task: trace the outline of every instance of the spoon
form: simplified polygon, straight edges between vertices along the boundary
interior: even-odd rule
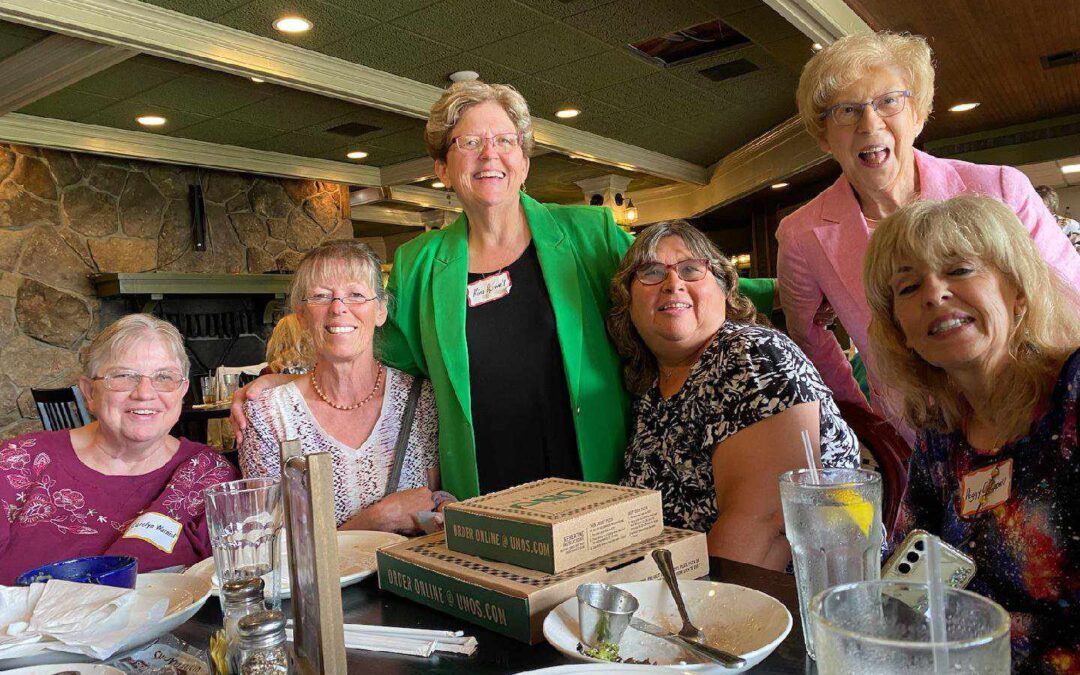
[[[690,619],[680,590],[669,550],[662,548],[653,550],[652,557],[658,566],[662,576],[675,602],[683,623],[678,635],[682,637],[697,640],[704,640],[704,632],[693,625]]]

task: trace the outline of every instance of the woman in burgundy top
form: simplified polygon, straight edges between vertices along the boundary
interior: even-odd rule
[[[106,554],[131,555],[138,559],[140,572],[193,563],[211,555],[202,494],[206,487],[237,478],[237,471],[212,448],[168,435],[179,416],[189,367],[181,336],[174,327],[149,315],[135,314],[121,318],[96,337],[90,346],[85,373],[78,383],[96,422],[73,430],[32,433],[0,443],[0,584],[11,584],[19,574],[42,564],[82,556]]]

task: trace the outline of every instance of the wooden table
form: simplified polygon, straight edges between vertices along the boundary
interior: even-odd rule
[[[349,672],[370,675],[504,675],[576,662],[558,652],[545,642],[531,647],[397,596],[379,591],[376,576],[371,577],[342,591],[345,622],[447,630],[463,630],[479,639],[479,650],[471,657],[442,655],[425,658],[357,650],[347,651]],[[752,670],[754,674],[816,673],[813,663],[806,655],[799,616],[794,577],[788,575],[718,558],[710,558],[710,579],[744,586],[762,591],[781,601],[793,615],[793,627],[789,635],[769,657]],[[210,634],[221,627],[220,602],[212,598],[194,618],[173,632],[177,637],[203,650],[208,650]]]

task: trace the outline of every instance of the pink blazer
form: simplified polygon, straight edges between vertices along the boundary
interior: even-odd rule
[[[850,184],[842,175],[834,184],[781,222],[778,231],[778,281],[788,332],[816,366],[836,398],[867,407],[850,367],[833,333],[812,323],[823,297],[827,298],[864,359],[872,392],[873,408],[882,415],[881,394],[886,388],[876,380],[873,365],[868,359],[867,334],[871,316],[864,292],[862,269],[870,232]],[[1030,231],[1031,236],[1047,263],[1071,285],[1080,289],[1080,258],[1023,173],[1011,167],[982,165],[934,157],[915,150],[922,199],[942,200],[963,193],[978,193],[998,198],[1010,206]],[[913,436],[910,429],[899,429],[910,442]]]

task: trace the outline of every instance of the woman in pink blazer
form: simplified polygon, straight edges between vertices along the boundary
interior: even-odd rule
[[[778,232],[778,278],[789,334],[814,363],[836,398],[867,406],[834,334],[813,319],[825,301],[830,305],[864,359],[872,391],[873,409],[889,418],[910,443],[914,435],[882,406],[889,387],[876,379],[866,340],[871,317],[863,286],[862,267],[869,240],[877,222],[907,204],[921,198],[941,200],[963,193],[977,193],[995,197],[1010,206],[1027,228],[1046,262],[1071,285],[1080,289],[1080,258],[1023,174],[1010,167],[981,165],[932,157],[912,147],[931,111],[934,91],[934,74],[929,47],[923,37],[882,32],[844,37],[816,54],[804,67],[797,91],[797,104],[806,128],[842,167],[842,176],[829,188],[781,222]]]

